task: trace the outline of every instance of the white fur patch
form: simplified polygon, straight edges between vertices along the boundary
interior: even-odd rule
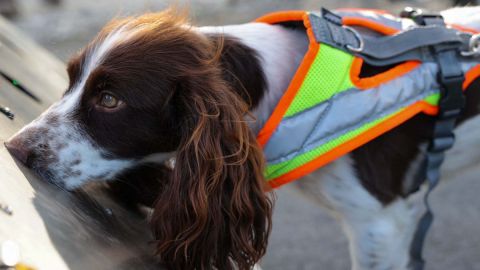
[[[109,34],[101,44],[96,46],[89,54],[85,63],[82,69],[80,78],[75,84],[69,93],[64,97],[60,101],[54,108],[54,112],[58,113],[59,115],[63,115],[68,114],[73,111],[76,106],[78,106],[81,97],[84,90],[85,84],[89,76],[92,72],[102,61],[106,55],[115,45],[124,40],[127,34],[124,26],[116,30]]]
[[[399,200],[385,207],[364,188],[355,174],[351,158],[347,155],[329,164],[310,176],[298,181],[293,184],[304,194],[325,206],[339,219],[348,238],[352,264],[352,269],[406,269],[409,259],[408,249],[415,227],[414,211],[408,207],[405,201]]]
[[[85,84],[92,71],[98,66],[114,46],[127,39],[136,32],[127,30],[127,26],[122,26],[110,34],[99,44],[91,50],[87,56],[85,64],[82,68],[80,78],[75,84],[69,93],[51,107],[38,118],[18,132],[16,136],[22,136],[30,142],[35,152],[42,155],[43,163],[35,166],[39,168],[33,168],[50,180],[71,189],[78,187],[87,181],[98,179],[110,179],[123,170],[132,166],[139,161],[108,158],[110,154],[95,143],[78,124],[71,120],[70,115],[77,110],[84,91]]]
[[[260,58],[262,67],[267,81],[267,89],[266,94],[259,104],[258,108],[253,112],[257,119],[256,123],[251,126],[254,132],[258,132],[268,119],[289,85],[299,65],[308,49],[308,39],[304,31],[297,31],[285,28],[278,25],[271,25],[263,23],[251,23],[247,24],[235,25],[216,27],[203,27],[199,28],[200,32],[207,33],[215,33],[226,34],[237,38],[246,45],[257,52]]]
[[[447,23],[451,24],[455,24],[470,28],[477,29],[475,30],[480,31],[480,5],[475,7],[462,7],[449,9],[441,12],[442,15],[445,19]]]

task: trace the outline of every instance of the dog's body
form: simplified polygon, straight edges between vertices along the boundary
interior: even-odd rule
[[[64,97],[7,143],[7,147],[15,156],[49,180],[71,189],[95,179],[122,179],[111,186],[132,201],[154,206],[152,226],[158,242],[157,251],[170,267],[182,269],[209,269],[212,265],[220,269],[249,269],[264,253],[270,226],[271,200],[263,192],[263,164],[261,152],[255,141],[255,136],[266,121],[287,88],[308,47],[308,41],[304,32],[279,26],[259,23],[220,27],[187,27],[185,22],[165,13],[115,22],[108,25],[90,45],[69,63],[70,85]],[[302,192],[332,210],[340,220],[349,239],[353,269],[406,269],[409,261],[408,250],[415,226],[414,212],[403,199],[422,152],[418,149],[427,141],[434,119],[420,114],[393,130],[322,168],[319,179],[308,178],[292,183]],[[480,21],[473,16],[480,13],[479,7],[445,11],[446,20],[480,30]],[[477,114],[480,89],[466,92],[468,102],[464,119]],[[167,169],[161,164],[171,157],[175,157],[175,169]],[[133,183],[142,187],[128,191]],[[254,117],[247,115],[247,108]]]

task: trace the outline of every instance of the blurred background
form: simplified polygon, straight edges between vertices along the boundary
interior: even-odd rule
[[[186,4],[190,7],[190,11],[193,21],[201,25],[218,25],[247,22],[256,18],[267,12],[283,9],[319,9],[321,5],[328,8],[345,7],[364,7],[384,9],[398,13],[406,5],[426,7],[433,10],[439,10],[451,5],[455,1],[466,1],[464,0],[418,0],[412,1],[390,0],[254,0],[175,0],[171,1],[165,0],[0,0],[0,10],[12,19],[14,23],[30,35],[42,45],[64,60],[91,39],[106,22],[116,16],[139,14],[143,12],[161,10],[173,2],[181,5]]]
[[[426,252],[429,269],[480,269],[480,198],[477,194],[480,190],[479,167],[475,165],[480,163],[480,157],[471,157],[464,153],[472,146],[471,142],[476,140],[478,133],[465,132],[460,137],[459,150],[455,150],[456,161],[469,158],[468,165],[446,166],[446,180],[435,193],[433,203],[437,219],[429,236]],[[6,16],[17,26],[43,46],[64,61],[72,54],[85,45],[107,21],[116,16],[133,15],[148,11],[155,11],[163,9],[173,1],[149,0],[0,0],[0,12]],[[278,198],[275,214],[274,228],[268,253],[262,264],[265,269],[350,269],[347,242],[338,225],[325,211],[294,192],[287,186],[277,192]],[[322,6],[329,8],[346,7],[360,7],[385,9],[397,14],[406,6],[424,7],[436,11],[441,10],[453,5],[455,1],[449,0],[418,0],[414,1],[386,0],[377,1],[371,0],[192,0],[187,2],[175,1],[180,4],[187,3],[194,23],[201,25],[218,25],[247,22],[267,12],[285,9],[318,9]],[[473,124],[463,130],[480,130],[480,124]]]

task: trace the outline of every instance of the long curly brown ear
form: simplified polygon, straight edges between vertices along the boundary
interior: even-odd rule
[[[265,192],[263,155],[253,134],[244,119],[247,112],[247,105],[220,80],[219,69],[211,66],[210,70],[204,70],[194,77],[202,77],[197,81],[190,79],[178,91],[177,106],[182,109],[183,120],[180,133],[185,135],[178,150],[173,176],[158,199],[152,217],[152,226],[157,242],[157,252],[166,265],[173,269],[252,269],[253,265],[264,255],[271,226],[272,201]]]

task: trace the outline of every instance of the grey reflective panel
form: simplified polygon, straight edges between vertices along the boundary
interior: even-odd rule
[[[339,94],[309,110],[300,113],[290,118],[283,119],[275,132],[265,147],[266,160],[271,164],[280,163],[312,150],[342,135],[359,128],[366,124],[381,118],[397,111],[403,107],[410,105],[438,91],[438,85],[436,79],[437,66],[433,64],[425,64],[400,78],[393,80],[373,89],[365,90],[351,89]]]

